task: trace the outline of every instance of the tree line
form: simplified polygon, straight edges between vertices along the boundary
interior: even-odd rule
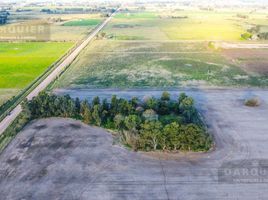
[[[5,11],[1,11],[0,9],[0,25],[6,24],[7,22],[8,16],[10,15],[9,12]]]
[[[72,99],[69,95],[63,96],[52,95],[43,92],[30,101],[26,101],[23,105],[24,112],[30,120],[34,119],[52,117],[58,117],[73,118],[81,120],[86,124],[93,125],[116,131],[121,142],[125,145],[135,150],[144,150],[148,151],[153,150],[180,151],[206,151],[210,149],[212,141],[201,119],[199,114],[194,105],[194,100],[183,92],[176,101],[171,100],[169,92],[163,92],[161,98],[148,97],[141,100],[135,97],[129,100],[118,98],[114,95],[109,101],[106,99],[101,100],[96,96],[90,103],[88,100]]]

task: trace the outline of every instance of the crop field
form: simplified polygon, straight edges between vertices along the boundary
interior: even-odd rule
[[[66,73],[55,82],[54,88],[157,88],[180,87],[246,87],[250,86],[259,87],[268,86],[267,72],[266,68],[267,64],[267,50],[260,49],[252,50],[239,49],[235,50],[214,50],[209,48],[208,41],[215,40],[231,42],[238,42],[249,43],[254,41],[241,40],[241,34],[245,33],[251,26],[251,21],[255,20],[263,31],[267,25],[264,22],[266,18],[266,13],[260,12],[250,13],[244,10],[220,10],[214,11],[194,10],[186,10],[167,12],[160,10],[145,11],[129,10],[117,14],[104,30],[105,37],[97,40],[87,47],[79,57],[66,72]],[[258,44],[263,41],[257,41]]]
[[[35,12],[30,14],[29,13],[23,14],[17,15],[19,14],[14,14],[13,18],[10,24],[7,24],[2,27],[12,30],[12,27],[16,27],[18,25],[22,24],[30,26],[34,24],[43,23],[45,22],[49,24],[50,33],[49,38],[50,41],[54,41],[65,42],[65,41],[74,42],[78,41],[82,39],[94,28],[104,20],[99,13],[95,14],[44,14],[39,12]],[[4,41],[1,37],[1,31],[0,34],[0,38]],[[28,18],[29,15],[32,18]],[[19,38],[15,40],[19,40]]]
[[[124,13],[120,13],[115,16],[115,19],[153,19],[157,18],[157,14],[153,12],[133,12],[129,13],[128,12]]]
[[[46,68],[48,67],[59,58],[76,42],[82,39],[97,25],[103,20],[100,13],[88,14],[44,14],[37,10],[34,10],[30,12],[21,13],[13,12],[9,23],[1,27],[8,30],[21,24],[30,26],[46,22],[49,24],[50,34],[48,38],[50,42],[28,42],[20,41],[20,38],[17,38],[15,43],[10,43],[5,40],[5,36],[0,39],[4,40],[0,43],[0,106],[9,99],[19,93],[24,88],[45,71]]]
[[[6,43],[2,42],[0,46],[0,103],[1,103],[11,96],[15,95],[19,91],[26,87],[27,85],[44,72],[47,67],[48,67],[64,54],[73,44],[69,42],[64,43],[54,42],[41,43],[39,42],[15,43]]]
[[[92,45],[88,46],[85,50],[59,80],[57,80],[54,86],[56,88],[142,88],[151,87],[156,88],[192,86],[193,87],[228,86],[259,86],[268,85],[268,82],[265,75],[252,75],[242,68],[239,67],[222,55],[222,52],[208,50],[206,42],[155,42],[121,41],[97,40]]]
[[[67,41],[71,42],[75,42],[80,40],[84,38],[88,32],[89,34],[90,30],[92,30],[93,27],[79,26],[66,26],[52,25],[50,28],[50,33],[51,31],[50,37],[50,41],[54,41],[63,42]]]
[[[110,35],[111,35],[113,39],[122,40],[134,40],[132,39],[141,40],[214,40],[237,41],[241,41],[241,34],[245,33],[252,25],[261,25],[261,29],[263,30],[267,29],[267,21],[266,14],[260,13],[249,14],[245,11],[232,11],[220,10],[214,11],[192,10],[184,10],[180,11],[175,11],[171,12],[163,11],[156,12],[156,11],[149,12],[135,11],[120,13],[115,17],[110,25],[103,31]],[[250,17],[242,19],[237,15],[241,13]]]
[[[101,22],[101,20],[99,19],[79,19],[81,20],[76,20],[67,22],[62,25],[64,26],[95,26]]]

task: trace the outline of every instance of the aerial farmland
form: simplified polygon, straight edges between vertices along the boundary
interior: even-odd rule
[[[40,23],[45,23],[49,30],[47,38],[40,41],[33,39],[15,38],[11,39],[1,34],[1,42],[0,77],[1,81],[0,86],[0,105],[16,95],[29,85],[62,57],[78,43],[96,26],[104,19],[100,13],[86,14],[66,14],[66,12],[61,14],[53,12],[53,8],[50,8],[51,12],[46,13],[40,8],[34,7],[19,11],[19,9],[10,11],[11,14],[9,23],[0,27],[3,33],[7,30],[16,30],[18,26],[30,27]]]
[[[36,199],[123,200],[127,199],[162,200],[192,199],[211,200],[264,200],[268,198],[267,187],[268,139],[267,135],[268,99],[268,3],[262,0],[242,1],[175,0],[171,1],[152,0],[136,1],[72,1],[38,2],[34,0],[23,3],[3,3],[2,10],[4,20],[0,28],[0,199],[7,200]],[[5,33],[17,27],[30,27],[39,25],[46,31],[35,35],[30,32],[12,38],[13,32]]]

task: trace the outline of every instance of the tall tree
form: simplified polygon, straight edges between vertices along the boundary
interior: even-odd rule
[[[84,109],[82,118],[84,123],[88,124],[92,124],[93,118],[90,110],[88,106],[87,105]]]
[[[125,126],[127,130],[128,130],[133,134],[137,134],[138,128],[139,128],[138,126],[140,125],[141,121],[140,117],[136,115],[130,115],[126,117],[124,121]]]
[[[97,126],[100,126],[102,122],[101,115],[101,109],[100,105],[95,105],[93,108],[92,116],[94,121]]]
[[[164,142],[165,146],[164,147],[170,150],[178,150],[180,146],[180,141],[178,136],[179,136],[181,129],[180,125],[178,123],[174,122],[170,124],[168,124],[166,125],[163,130],[164,138]]]
[[[100,105],[100,98],[97,96],[93,98],[92,103],[93,108],[95,105]]]
[[[170,93],[169,93],[166,91],[165,90],[162,94],[161,99],[163,101],[170,101]]]
[[[114,118],[115,127],[120,131],[122,131],[123,130],[125,126],[124,121],[124,116],[120,114],[117,114]]]
[[[161,147],[161,142],[163,141],[162,126],[161,122],[157,121],[146,121],[142,126],[140,137],[140,138],[141,145],[142,143],[144,147],[148,147],[150,149],[157,150],[158,147]]]

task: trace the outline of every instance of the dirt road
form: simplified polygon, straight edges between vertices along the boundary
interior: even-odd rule
[[[27,97],[28,101],[29,100],[36,96],[48,86],[56,77],[60,75],[60,74],[66,67],[70,65],[79,54],[95,37],[107,24],[109,22],[119,9],[115,12],[108,18],[90,34],[87,39],[86,39],[59,65],[51,74],[34,89]],[[12,110],[10,114],[4,119],[0,122],[0,135],[5,131],[8,126],[12,123],[21,112],[22,110],[21,105],[19,105],[13,110]]]
[[[268,49],[268,44],[258,44],[256,43],[257,44],[251,43],[253,44],[247,43],[242,44],[244,43],[220,43],[219,46],[224,49]]]

